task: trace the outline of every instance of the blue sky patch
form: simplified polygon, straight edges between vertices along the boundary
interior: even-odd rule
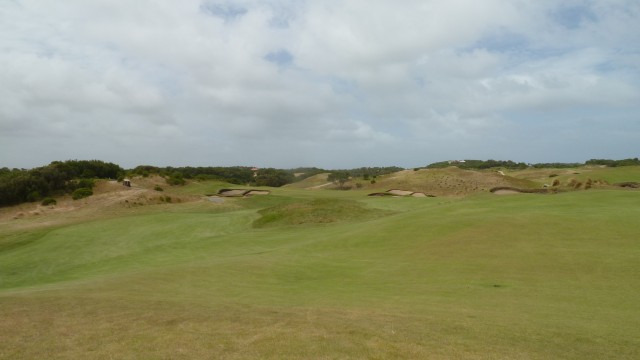
[[[200,6],[200,10],[204,13],[224,19],[226,21],[231,21],[241,17],[249,11],[247,9],[238,5],[231,3],[215,3],[203,2]]]
[[[568,29],[576,29],[580,27],[587,22],[593,22],[597,21],[597,16],[593,13],[589,7],[585,6],[562,6],[550,14],[557,23]]]
[[[281,49],[276,51],[268,53],[263,57],[267,61],[276,64],[279,66],[288,66],[292,64],[294,59],[293,55],[285,49]]]

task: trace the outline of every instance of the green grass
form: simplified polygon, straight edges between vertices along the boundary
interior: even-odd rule
[[[272,196],[230,200],[234,205],[217,209],[198,204],[161,205],[170,212],[154,211],[49,228],[0,231],[0,358],[97,358],[346,359],[375,358],[412,358],[631,359],[640,357],[640,303],[636,300],[640,289],[640,223],[640,191],[595,190],[549,195],[494,196],[486,193],[463,199],[427,198],[367,198],[364,192],[275,189]]]
[[[532,180],[541,183],[546,183],[550,184],[556,179],[560,180],[563,184],[573,179],[584,182],[589,179],[596,180],[603,180],[612,184],[622,182],[640,182],[640,166],[607,167],[593,166],[585,166],[583,167],[568,169],[530,169],[518,171],[514,171],[508,174],[519,178]],[[558,175],[554,177],[548,177],[551,175]]]

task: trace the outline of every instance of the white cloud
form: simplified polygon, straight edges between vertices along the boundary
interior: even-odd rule
[[[143,163],[174,165],[261,164],[328,166],[335,160],[343,167],[371,164],[371,159],[412,166],[451,157],[511,157],[518,153],[527,162],[527,151],[504,150],[503,146],[519,147],[538,126],[537,117],[575,124],[590,113],[617,114],[582,127],[571,139],[573,148],[588,148],[596,131],[607,145],[601,157],[631,157],[635,147],[630,140],[615,141],[623,124],[628,135],[640,106],[640,5],[635,1],[611,0],[557,2],[524,0],[452,1],[279,1],[181,1],[177,2],[83,1],[46,2],[28,0],[0,3],[0,101],[0,166],[35,166],[63,158],[97,157],[131,166]],[[54,152],[43,146],[52,138],[65,139]],[[537,148],[536,154],[554,162],[554,153]],[[560,144],[559,134],[548,133],[549,142]],[[37,150],[27,158],[20,149],[26,146]]]

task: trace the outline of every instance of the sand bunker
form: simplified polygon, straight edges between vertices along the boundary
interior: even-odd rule
[[[372,193],[367,196],[384,196],[403,197],[407,196],[416,197],[436,197],[433,195],[426,194],[422,192],[415,192],[403,190],[393,189],[391,189],[386,192],[380,193]]]
[[[413,194],[415,192],[410,191],[394,189],[390,189],[392,190],[388,190],[387,193],[398,196],[408,196]]]
[[[229,197],[241,197],[257,195],[269,195],[270,191],[266,190],[246,189],[222,189],[218,191],[218,196]]]
[[[514,190],[510,190],[502,189],[504,190],[499,190],[492,192],[496,195],[506,195],[521,194],[521,192]]]

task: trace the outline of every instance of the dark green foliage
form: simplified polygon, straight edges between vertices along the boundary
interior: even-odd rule
[[[455,166],[461,169],[486,169],[493,168],[520,169],[524,169],[529,166],[523,162],[517,163],[510,160],[505,161],[499,160],[494,160],[490,159],[485,161],[483,160],[475,160],[453,161],[445,161],[433,163],[426,167],[431,169],[436,168],[445,168],[451,166]]]
[[[48,197],[42,200],[41,205],[45,206],[52,205],[56,205],[57,203],[57,202],[54,198]]]
[[[66,188],[68,191],[72,191],[76,189],[83,188],[87,188],[92,189],[95,185],[95,181],[92,179],[79,179],[77,180],[71,180],[67,182]]]
[[[620,160],[598,159],[592,159],[585,162],[586,165],[604,165],[610,167],[627,166],[640,165],[640,160],[637,158],[631,158],[627,159]]]
[[[147,165],[141,165],[130,171],[131,176],[139,175],[140,176],[148,176],[152,174],[172,178],[173,185],[179,185],[183,182],[175,175],[180,174],[180,179],[215,180],[220,180],[236,184],[246,184],[251,182],[253,178],[253,171],[247,167],[180,167],[176,168],[172,167],[158,167]]]
[[[45,166],[29,170],[19,169],[10,170],[6,168],[0,169],[0,206],[12,205],[28,201],[37,201],[43,197],[70,192],[80,187],[93,188],[93,178],[116,178],[123,173],[123,169],[117,165],[96,160],[69,160],[63,162],[57,161]]]
[[[73,201],[74,200],[76,200],[88,197],[89,196],[93,195],[93,191],[91,189],[87,188],[79,188],[75,190],[74,190],[72,194]]]
[[[266,169],[261,169],[257,172],[257,176],[256,176],[251,183],[257,186],[262,186],[279,187],[289,183],[293,182],[294,178],[293,174],[287,171],[270,168]]]
[[[583,165],[584,164],[576,163],[537,163],[530,166],[537,168],[573,168],[578,167]]]
[[[184,185],[186,182],[183,177],[182,173],[178,172],[175,172],[165,180],[170,185]]]
[[[340,189],[344,189],[344,185],[349,179],[350,175],[348,172],[344,171],[336,171],[338,172],[333,172],[329,174],[328,179],[328,181],[334,182],[338,185]]]
[[[158,185],[155,185],[154,190],[157,191],[163,191],[164,189]]]
[[[37,201],[41,199],[41,197],[40,193],[36,190],[31,192],[27,195],[27,201],[32,202],[33,202]]]

